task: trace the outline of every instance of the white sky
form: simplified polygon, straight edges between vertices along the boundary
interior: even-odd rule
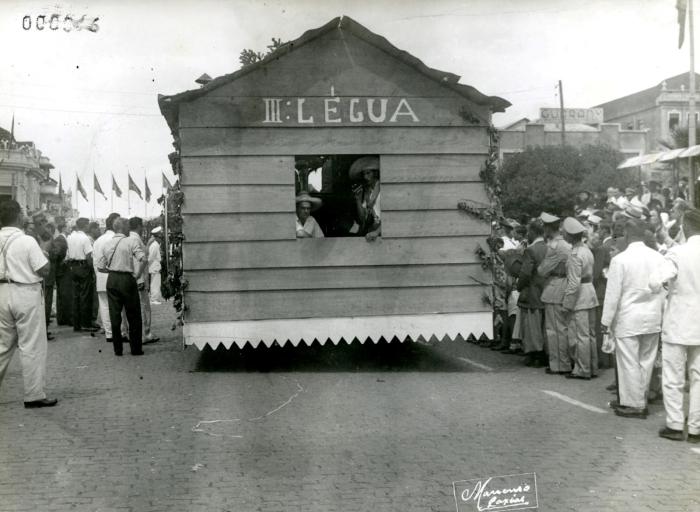
[[[161,171],[173,181],[167,154],[173,150],[171,135],[157,107],[157,93],[171,94],[198,87],[193,81],[204,72],[216,77],[239,69],[238,55],[244,47],[263,51],[273,35],[287,41],[344,13],[435,68],[461,75],[461,81],[489,95],[500,95],[514,105],[493,119],[497,127],[522,117],[538,118],[539,107],[558,107],[555,84],[563,79],[566,107],[587,107],[658,84],[665,78],[687,71],[689,64],[687,44],[678,51],[675,0],[356,0],[216,1],[210,0],[50,2],[0,0],[0,47],[3,51],[0,78],[0,126],[9,130],[13,113],[17,140],[33,140],[56,167],[52,174],[56,179],[60,170],[65,188],[74,189],[76,173],[90,194],[93,169],[109,198],[110,172],[126,194],[128,169],[142,189],[145,173],[154,197],[148,209],[148,217],[159,213],[155,197],[160,196]],[[98,33],[22,29],[22,17],[56,13],[100,18]],[[97,194],[96,216],[105,216],[111,204]],[[144,204],[132,193],[131,215],[144,215]],[[126,198],[114,199],[114,209],[126,215]],[[80,198],[78,206],[83,215],[92,216],[92,208]]]

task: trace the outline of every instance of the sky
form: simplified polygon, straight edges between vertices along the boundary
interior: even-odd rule
[[[93,172],[108,197],[95,196],[94,213],[103,218],[110,211],[150,217],[160,213],[155,198],[161,194],[161,172],[174,181],[167,156],[173,150],[172,137],[157,104],[157,94],[173,94],[198,87],[194,80],[203,73],[216,77],[239,69],[238,55],[244,47],[264,51],[273,36],[287,42],[341,14],[349,16],[431,67],[461,75],[461,82],[475,87],[485,94],[502,96],[513,104],[505,113],[493,116],[497,128],[523,117],[538,118],[539,107],[559,107],[556,84],[562,79],[566,107],[585,108],[656,85],[665,78],[689,71],[688,44],[679,51],[676,0],[355,0],[217,1],[209,0],[50,2],[0,0],[0,42],[3,64],[0,76],[0,126],[9,130],[13,115],[17,140],[31,140],[56,165],[51,176],[57,179],[59,171],[65,188],[74,190],[77,175],[91,196]],[[36,30],[36,16],[55,14],[98,19],[98,31]],[[127,206],[127,172],[142,189],[146,177],[154,197],[148,206],[133,193]],[[93,217],[93,205],[72,194],[81,215]],[[111,201],[109,192],[112,174],[125,195]],[[22,28],[25,15],[33,21],[31,29]]]

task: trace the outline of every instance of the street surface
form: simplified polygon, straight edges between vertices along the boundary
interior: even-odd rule
[[[71,329],[51,327],[58,339],[49,343],[48,394],[61,400],[55,409],[23,409],[21,371],[17,353],[0,390],[0,511],[266,511],[368,511],[455,511],[452,481],[529,472],[537,475],[539,511],[700,511],[700,446],[657,438],[664,417],[662,405],[652,405],[648,420],[617,418],[606,405],[613,396],[603,388],[612,381],[612,369],[590,383],[545,375],[543,370],[523,367],[521,357],[501,354],[459,340],[430,346],[416,343],[367,344],[219,351],[182,350],[179,329],[171,330],[175,315],[170,305],[154,306],[154,333],[162,337],[159,343],[145,346],[146,356],[132,358],[126,345],[124,358],[116,358],[102,336],[74,335]]]

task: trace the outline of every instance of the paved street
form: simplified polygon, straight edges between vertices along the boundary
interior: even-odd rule
[[[660,440],[655,433],[663,423],[662,405],[654,405],[647,421],[617,418],[606,406],[612,395],[603,388],[613,380],[610,369],[589,383],[544,375],[543,370],[521,367],[522,360],[459,341],[430,346],[413,343],[219,351],[182,350],[170,305],[154,309],[155,329],[162,342],[145,347],[146,356],[116,358],[104,340],[62,329],[49,347],[48,392],[61,400],[54,409],[27,410],[22,407],[21,367],[16,356],[0,391],[0,510],[55,511],[455,511],[452,481],[535,471],[542,511],[700,511],[700,446]],[[566,396],[592,408],[565,401]]]

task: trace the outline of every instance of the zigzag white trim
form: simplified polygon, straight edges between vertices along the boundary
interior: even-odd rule
[[[322,345],[329,339],[335,346],[342,340],[349,344],[356,338],[362,345],[368,338],[376,344],[382,336],[389,342],[395,337],[402,342],[408,337],[415,341],[420,338],[429,339],[433,336],[440,340],[446,336],[453,340],[459,335],[466,338],[470,333],[479,336],[483,333],[492,338],[492,315],[489,311],[476,313],[407,315],[322,318],[288,319],[216,322],[186,323],[183,329],[185,344],[197,346],[200,350],[208,345],[215,349],[222,344],[227,350],[234,344],[241,348],[248,344],[255,348],[262,344],[269,347],[275,342],[283,346],[288,342],[296,347],[302,342],[309,346],[316,340]]]

